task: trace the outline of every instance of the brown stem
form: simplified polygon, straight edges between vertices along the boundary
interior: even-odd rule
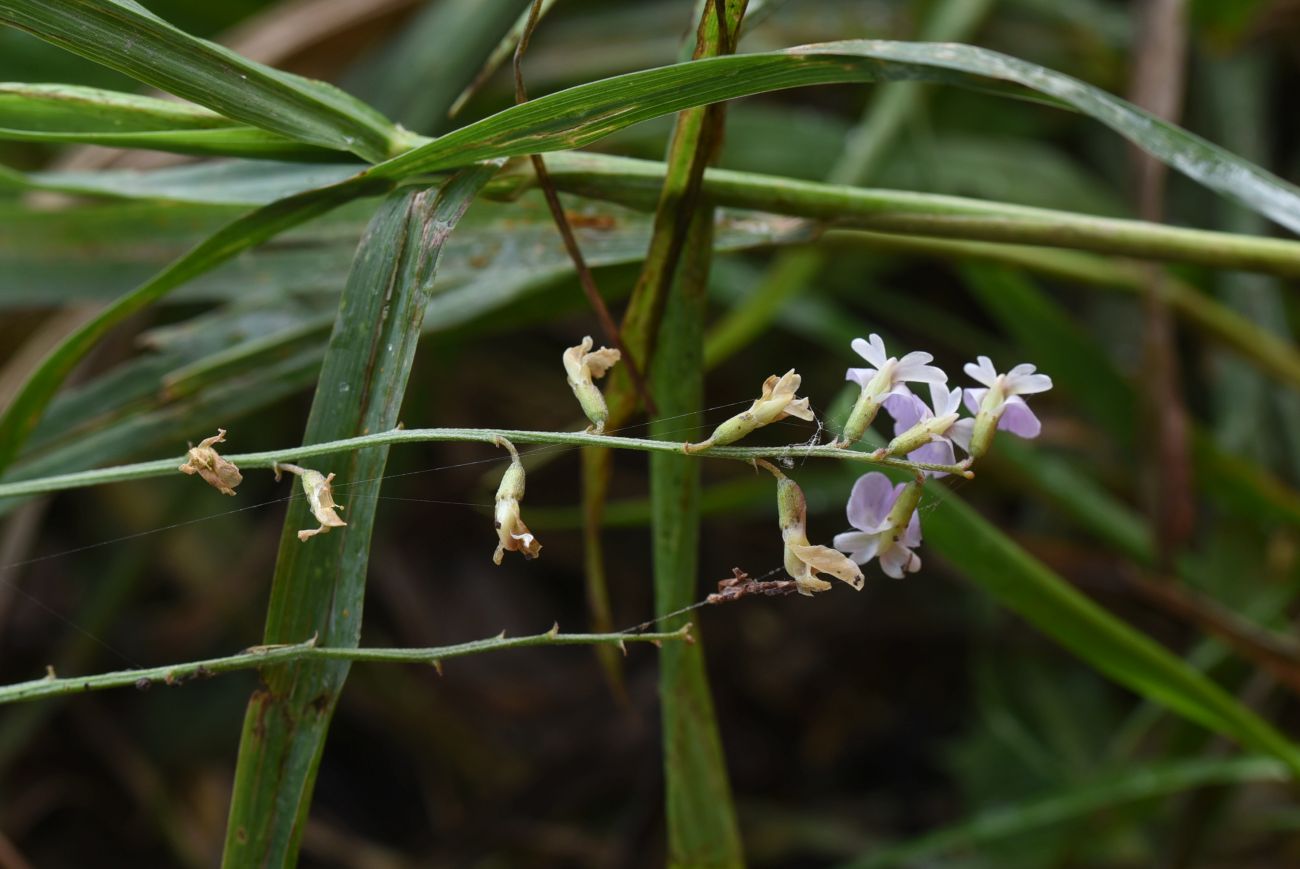
[[[620,351],[622,361],[648,413],[653,416],[656,410],[640,368],[622,341],[619,328],[613,319],[596,284],[594,277],[581,251],[555,187],[540,154],[529,155],[538,183],[563,240],[567,252],[574,264],[580,284],[599,321],[607,341]],[[516,104],[528,101],[522,73],[522,60],[540,16],[542,0],[534,0],[530,9],[528,20],[514,54],[513,63]]]

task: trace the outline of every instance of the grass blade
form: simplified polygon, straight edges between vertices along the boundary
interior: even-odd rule
[[[245,250],[289,228],[375,189],[371,184],[347,182],[291,197],[264,207],[227,225],[149,281],[118,299],[65,339],[47,356],[23,385],[0,417],[0,472],[11,464],[62,382],[88,350],[114,326],[175,288]]]
[[[700,423],[703,404],[703,328],[713,244],[714,212],[711,206],[701,206],[697,196],[705,167],[714,157],[723,135],[724,117],[721,106],[679,114],[670,145],[667,174],[656,213],[649,249],[621,329],[643,362],[648,358],[644,351],[657,344],[651,370],[659,417],[651,426],[652,437],[673,429]],[[660,689],[669,865],[680,867],[738,867],[745,863],[701,644],[669,651],[661,660]],[[662,616],[696,602],[700,527],[700,465],[685,456],[658,454],[651,457],[651,492],[656,614]],[[747,0],[702,4],[695,52],[697,57],[728,53],[736,43]],[[630,380],[622,386],[625,396],[633,393]]]
[[[1093,117],[1155,157],[1203,185],[1229,197],[1295,231],[1300,231],[1300,188],[1175,125],[1169,124],[1106,92],[1061,73],[987,49],[951,43],[917,43],[861,40],[802,46],[775,52],[709,58],[618,76],[554,93],[503,111],[401,155],[376,168],[377,173],[391,177],[446,168],[496,156],[513,156],[580,147],[634,123],[701,105],[776,90],[823,84],[901,80],[937,82],[977,88],[1006,87],[1010,96],[1034,93]]]
[[[1084,818],[1099,812],[1109,812],[1119,805],[1172,795],[1211,785],[1277,782],[1285,779],[1285,769],[1273,759],[1258,757],[1183,760],[1137,768],[1104,779],[1073,786],[1061,792],[1011,806],[990,810],[959,824],[846,863],[841,869],[882,869],[925,862],[959,849],[967,849],[1028,834],[1044,827]]]
[[[0,83],[0,139],[34,142],[92,144],[113,147],[151,149],[189,154],[312,160],[339,158],[338,152],[302,143],[277,133],[242,124],[196,105],[144,96],[64,84]]]
[[[371,224],[350,273],[303,439],[307,444],[391,428],[396,423],[443,243],[461,216],[497,166],[468,169],[436,191],[403,191],[386,199]],[[293,864],[301,839],[317,767],[331,717],[349,668],[346,661],[266,668],[262,673],[265,688],[254,693],[247,711],[228,826],[224,864],[230,866]],[[347,487],[347,527],[302,543],[295,532],[313,524],[304,500],[294,499],[287,514],[271,593],[265,643],[299,642],[314,635],[322,645],[356,647],[360,639],[363,598],[371,532],[388,450],[381,446],[351,453],[329,466]]]
[[[209,108],[224,116],[312,145],[353,153],[374,163],[408,146],[411,138],[370,107],[333,86],[286,73],[252,61],[217,44],[187,34],[130,0],[0,0],[0,21],[146,83]]]

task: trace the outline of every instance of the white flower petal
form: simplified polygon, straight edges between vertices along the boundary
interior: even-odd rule
[[[1053,386],[1050,376],[1043,374],[1022,374],[1018,375],[1013,371],[1007,378],[1006,384],[1007,392],[1013,395],[1035,394],[1050,390]]]
[[[879,547],[880,535],[866,532],[854,531],[856,532],[846,532],[836,535],[833,540],[834,548],[845,553],[855,562],[859,564],[865,564],[874,558]]]
[[[905,361],[899,362],[893,373],[893,380],[900,381],[934,383],[946,383],[948,378],[947,373],[938,367],[922,364],[910,364]]]
[[[877,373],[877,369],[871,368],[849,368],[846,373],[846,381],[853,381],[863,388],[867,386]]]
[[[987,387],[992,387],[998,375],[989,356],[978,356],[977,363],[967,363],[963,368],[964,372],[971,378]]]
[[[873,333],[869,336],[869,340],[858,338],[851,342],[852,349],[878,369],[884,365],[888,358],[883,340],[878,335]]]
[[[956,421],[948,432],[948,437],[966,452],[970,453],[970,445],[975,419],[967,417]]]

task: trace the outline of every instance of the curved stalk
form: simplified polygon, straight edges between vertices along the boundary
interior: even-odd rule
[[[501,437],[516,443],[567,446],[598,446],[647,452],[684,453],[682,442],[595,434],[500,429],[450,428],[400,429],[278,450],[222,456],[242,469],[271,468],[278,464],[371,447],[405,443],[436,442],[477,442],[493,444]],[[740,461],[820,458],[869,463],[904,469],[934,471],[968,477],[974,474],[960,466],[915,462],[823,445],[794,444],[774,447],[715,447],[692,456],[723,458]],[[0,484],[0,498],[33,495],[116,482],[173,475],[183,457],[177,457]]]

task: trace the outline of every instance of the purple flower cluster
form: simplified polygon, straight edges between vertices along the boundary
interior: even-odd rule
[[[1052,388],[1052,380],[1029,364],[1019,364],[1006,373],[999,373],[986,355],[964,366],[965,373],[980,386],[948,389],[946,373],[931,364],[931,355],[916,351],[897,359],[888,356],[882,339],[873,333],[868,340],[856,339],[851,345],[873,368],[850,368],[845,376],[863,389],[845,428],[853,435],[840,440],[846,446],[861,437],[881,406],[893,417],[894,439],[876,454],[883,456],[905,456],[914,463],[956,465],[955,447],[966,453],[965,467],[988,451],[996,430],[1027,438],[1038,437],[1042,425],[1022,396],[1044,392]],[[885,574],[897,578],[919,569],[922,563],[913,550],[921,543],[920,521],[915,509],[920,500],[921,478],[912,483],[894,485],[884,473],[870,472],[857,479],[847,505],[847,520],[855,530],[836,535],[833,546],[861,565],[877,558]],[[919,382],[928,383],[931,398],[928,404],[906,385]],[[963,403],[973,416],[960,417]],[[943,471],[925,471],[926,476],[943,476]]]

